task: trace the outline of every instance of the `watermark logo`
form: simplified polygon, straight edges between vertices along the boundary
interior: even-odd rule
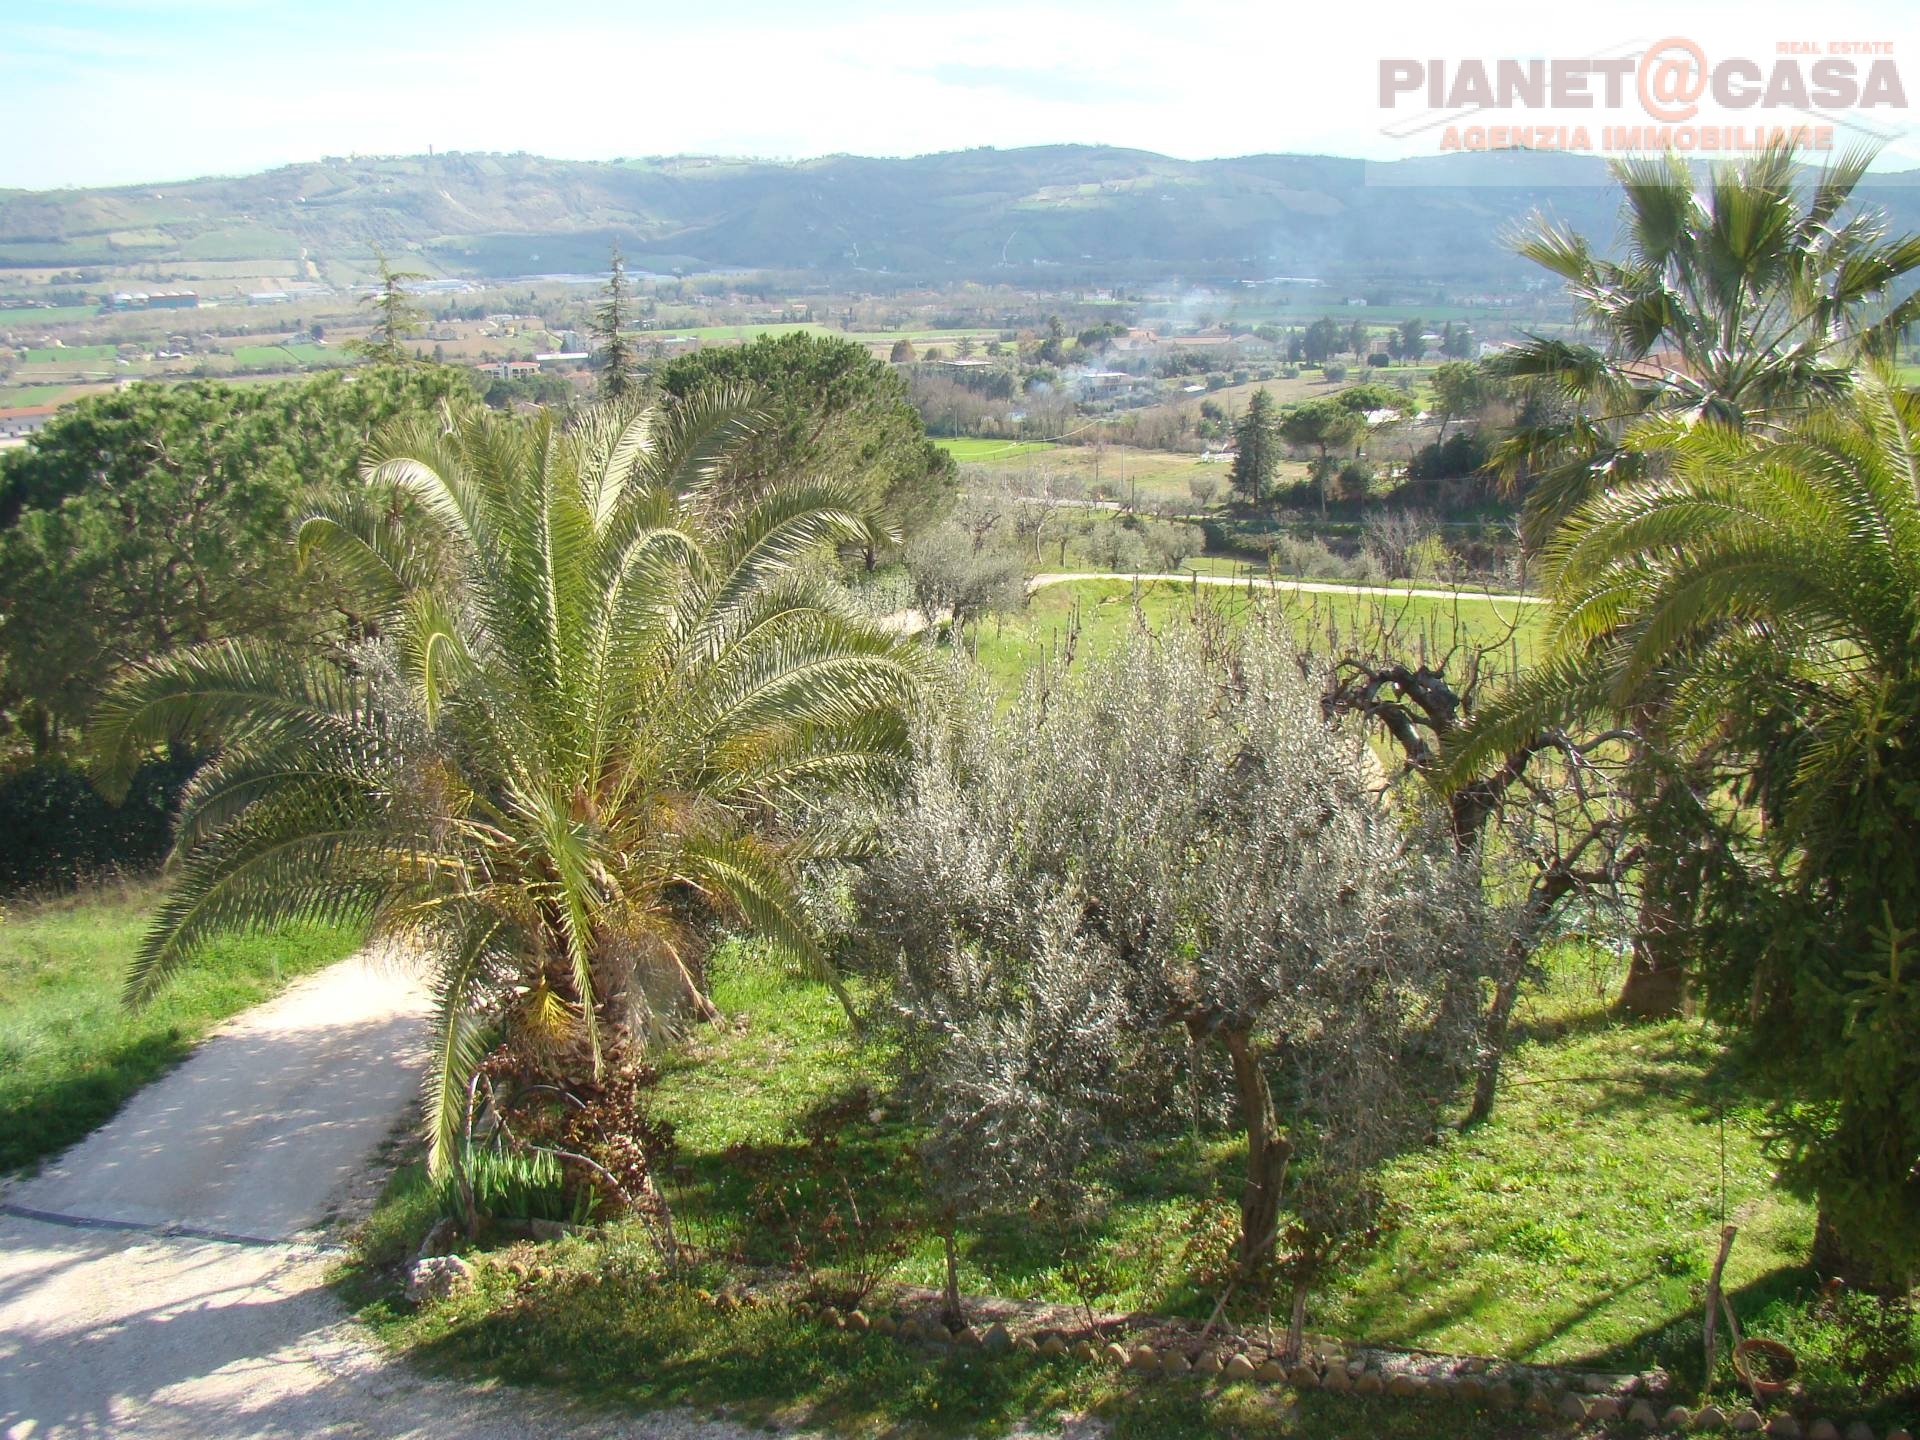
[[[1893,117],[1908,108],[1905,86],[1891,40],[1779,40],[1766,50],[1766,64],[1749,54],[1714,55],[1692,38],[1677,35],[1587,56],[1552,58],[1382,59],[1379,63],[1379,107],[1395,114],[1381,132],[1399,139],[1429,139],[1438,150],[1510,149],[1748,151],[1785,141],[1812,149],[1832,149],[1837,131],[1878,142],[1894,138]]]
[[[1642,106],[1653,119],[1670,124],[1692,119],[1698,112],[1697,101],[1706,88],[1709,69],[1705,53],[1699,45],[1682,37],[1669,37],[1647,48],[1637,69],[1638,93]]]

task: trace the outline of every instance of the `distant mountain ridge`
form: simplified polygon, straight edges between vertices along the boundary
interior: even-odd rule
[[[697,156],[594,162],[475,153],[320,160],[246,176],[88,190],[0,191],[0,287],[8,269],[290,261],[335,282],[363,271],[371,245],[418,255],[448,274],[485,278],[604,270],[608,244],[617,238],[635,267],[663,271],[726,268],[1026,283],[1038,271],[1092,279],[1252,279],[1281,274],[1351,281],[1386,272],[1409,282],[1510,283],[1529,269],[1506,252],[1500,237],[1538,206],[1598,238],[1612,236],[1618,199],[1595,156],[1508,152],[1373,163],[1335,157],[1273,154],[1188,162],[1138,150],[1061,144],[1012,150],[979,149],[897,159],[832,156],[793,164]],[[1920,227],[1920,171],[1872,176],[1864,191],[1903,227]]]

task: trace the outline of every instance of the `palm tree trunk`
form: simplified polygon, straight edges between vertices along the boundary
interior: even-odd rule
[[[1675,946],[1671,920],[1662,904],[1643,898],[1628,973],[1613,1007],[1619,1015],[1638,1020],[1672,1019],[1683,1013],[1686,997],[1686,972]]]

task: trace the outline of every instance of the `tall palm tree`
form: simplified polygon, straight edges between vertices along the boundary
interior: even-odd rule
[[[1670,460],[1661,437],[1678,433],[1669,421],[1763,435],[1847,394],[1860,360],[1887,353],[1920,310],[1920,293],[1906,283],[1920,267],[1920,236],[1887,237],[1884,217],[1869,208],[1848,212],[1872,154],[1855,151],[1821,171],[1803,197],[1793,147],[1779,144],[1738,166],[1715,168],[1704,187],[1678,155],[1616,162],[1612,170],[1623,191],[1621,260],[1598,256],[1584,237],[1539,218],[1515,248],[1565,280],[1589,339],[1530,337],[1492,359],[1491,369],[1521,386],[1522,418],[1496,448],[1491,466],[1511,482],[1528,481],[1521,530],[1530,547],[1546,546],[1557,527],[1596,493],[1658,474]],[[1664,953],[1674,927],[1664,910],[1665,878],[1656,873],[1643,898],[1634,962],[1619,1002],[1625,1011],[1647,1015],[1670,1013],[1680,1005],[1683,974]],[[1670,777],[1652,775],[1640,800],[1642,810],[1657,810],[1677,799]],[[1643,726],[1653,722],[1652,697],[1620,698],[1621,712]]]
[[[663,1026],[678,1007],[701,1009],[700,911],[735,917],[825,973],[796,894],[796,866],[858,843],[835,802],[891,782],[908,754],[904,715],[918,673],[910,651],[808,577],[822,548],[879,539],[848,491],[818,483],[777,483],[742,506],[712,484],[723,451],[757,422],[740,395],[728,393],[664,411],[630,402],[594,408],[572,425],[465,410],[399,425],[375,440],[358,496],[300,528],[299,551],[346,581],[377,634],[339,660],[238,641],[153,660],[126,677],[92,727],[104,783],[120,787],[155,744],[189,739],[219,746],[184,796],[176,848],[179,870],[130,971],[128,995],[144,997],[216,932],[300,918],[359,921],[424,957],[438,1004],[426,1124],[435,1171],[446,1166],[461,1128],[468,1077],[496,1037],[568,1074],[599,1073],[610,1051]]]
[[[1770,439],[1672,421],[1650,439],[1672,456],[1667,473],[1592,496],[1564,523],[1547,557],[1554,583],[1549,662],[1475,720],[1447,759],[1452,777],[1469,776],[1545,724],[1569,725],[1635,708],[1651,717],[1659,748],[1685,756],[1711,748],[1730,758],[1737,784],[1718,817],[1726,829],[1748,828],[1739,845],[1759,883],[1737,877],[1707,978],[1721,1005],[1780,1041],[1768,1054],[1807,1068],[1801,1079],[1829,1109],[1797,1132],[1797,1167],[1821,1195],[1823,1262],[1877,1280],[1910,1273],[1920,1261],[1920,993],[1905,954],[1920,931],[1920,397],[1870,373],[1845,406],[1810,412]]]
[[[1703,187],[1678,155],[1618,160],[1611,168],[1623,191],[1621,260],[1599,256],[1585,237],[1539,216],[1516,240],[1516,251],[1564,279],[1588,339],[1530,336],[1491,359],[1490,369],[1533,390],[1535,412],[1496,449],[1494,466],[1509,478],[1531,481],[1526,520],[1529,542],[1543,545],[1555,526],[1596,490],[1647,473],[1650,453],[1625,432],[1648,414],[1706,419],[1737,431],[1777,423],[1846,393],[1858,358],[1886,354],[1920,311],[1920,293],[1904,284],[1920,267],[1920,235],[1888,237],[1883,215],[1862,207],[1843,219],[1872,157],[1866,150],[1844,156],[1820,172],[1802,200],[1793,148],[1780,144],[1738,166],[1718,168]]]

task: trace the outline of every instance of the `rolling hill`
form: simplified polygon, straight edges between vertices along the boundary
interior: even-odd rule
[[[374,243],[443,274],[484,278],[603,270],[609,241],[618,239],[634,266],[663,272],[740,268],[919,279],[1013,279],[1042,270],[1102,279],[1252,278],[1285,273],[1333,280],[1391,271],[1398,279],[1503,284],[1526,273],[1499,244],[1502,231],[1539,206],[1596,235],[1611,233],[1615,203],[1602,163],[1593,157],[1509,152],[1376,163],[1322,156],[1267,155],[1189,162],[1135,150],[1065,145],[1011,150],[980,149],[895,160],[838,156],[793,163],[687,156],[586,163],[500,153],[326,159],[252,175],[95,190],[0,191],[0,288],[10,270],[209,266],[266,261],[337,284],[361,277]],[[1920,221],[1920,171],[1873,177],[1871,194],[1906,225]]]

